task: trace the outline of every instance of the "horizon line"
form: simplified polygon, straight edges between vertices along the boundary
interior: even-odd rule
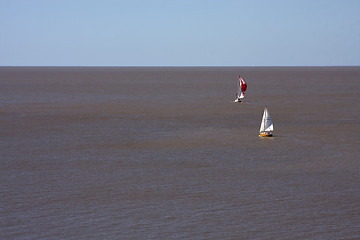
[[[360,67],[360,65],[226,65],[228,66],[222,65],[171,65],[0,65],[0,67],[135,67],[167,67],[202,67],[206,68],[207,67]]]

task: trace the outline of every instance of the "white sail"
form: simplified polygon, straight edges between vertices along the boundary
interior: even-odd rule
[[[269,112],[266,107],[265,107],[262,119],[260,128],[260,132],[272,132],[273,130],[273,123],[271,118]]]
[[[240,79],[238,79],[237,88],[236,97],[238,100],[242,92],[241,89],[241,83]]]

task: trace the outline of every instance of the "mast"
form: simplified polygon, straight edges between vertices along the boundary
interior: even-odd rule
[[[267,114],[267,109],[265,106],[264,113],[263,122],[264,120],[263,129],[264,133],[266,128]]]
[[[236,96],[238,99],[240,95],[241,85],[240,78],[237,85],[237,89]]]

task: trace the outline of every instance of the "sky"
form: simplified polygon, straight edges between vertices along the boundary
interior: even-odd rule
[[[0,66],[348,66],[360,66],[360,0],[354,0],[0,0]]]

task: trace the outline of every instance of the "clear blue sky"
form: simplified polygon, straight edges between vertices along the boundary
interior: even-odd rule
[[[360,65],[360,0],[355,0],[0,0],[0,66],[219,66],[263,66]]]

